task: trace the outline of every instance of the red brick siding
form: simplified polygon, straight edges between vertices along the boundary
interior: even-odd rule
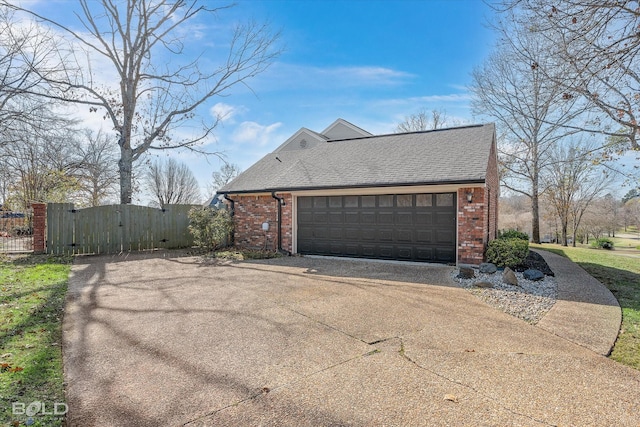
[[[46,219],[47,205],[44,203],[32,203],[33,215],[33,247],[34,253],[38,254],[45,253],[46,243]]]
[[[234,213],[235,233],[234,238],[236,246],[255,249],[277,250],[278,227],[277,208],[278,201],[269,195],[249,195],[245,196],[235,195],[229,195],[234,201]],[[282,249],[291,251],[292,245],[292,199],[291,194],[277,194],[285,200],[285,206],[282,206]],[[269,222],[269,230],[265,232],[261,229],[264,222]]]
[[[278,194],[279,197],[283,198],[286,206],[282,206],[282,211],[281,209],[282,217],[281,223],[282,229],[282,249],[287,251],[291,253],[293,249],[293,236],[292,232],[293,222],[292,214],[293,204],[293,198],[291,194]]]
[[[466,264],[478,264],[483,261],[484,251],[486,242],[487,230],[485,195],[485,189],[480,187],[462,188],[458,189],[458,262]],[[467,202],[467,193],[472,192],[472,202]]]
[[[487,171],[485,187],[463,188],[458,189],[458,262],[468,264],[480,264],[484,259],[484,253],[487,243],[497,237],[498,222],[499,179],[495,143],[492,146],[487,167]],[[467,200],[467,195],[471,191],[473,195],[471,204]]]

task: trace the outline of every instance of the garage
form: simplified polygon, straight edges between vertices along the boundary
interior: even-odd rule
[[[456,259],[456,193],[423,193],[419,194],[349,195],[339,196],[306,196],[297,198],[297,245],[299,253],[308,254],[403,260],[412,261],[454,263]]]
[[[310,254],[478,265],[484,261],[486,244],[497,236],[499,184],[495,126],[491,124],[473,125],[428,131],[374,135],[339,118],[321,133],[303,128],[218,191],[224,198],[234,221],[233,241],[235,245],[248,248],[277,251],[284,254]]]

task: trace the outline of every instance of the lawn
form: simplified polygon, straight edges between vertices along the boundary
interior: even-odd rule
[[[63,426],[65,407],[61,346],[62,338],[62,318],[71,262],[71,258],[39,256],[32,255],[10,258],[0,256],[0,403],[0,425],[17,426],[21,425],[44,426]]]
[[[614,243],[615,247],[619,249],[636,249],[640,247],[640,239],[637,233],[632,234],[628,233],[622,235],[625,237],[614,237],[610,238]]]
[[[640,258],[626,256],[613,251],[583,247],[563,247],[552,244],[546,244],[538,245],[532,244],[531,247],[547,250],[566,257],[575,262],[606,286],[616,297],[622,309],[623,320],[620,332],[610,357],[619,362],[640,370]]]

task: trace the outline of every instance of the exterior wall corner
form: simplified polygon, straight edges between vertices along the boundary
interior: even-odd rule
[[[232,195],[234,202],[234,218],[235,234],[234,241],[237,246],[252,249],[275,251],[278,250],[278,201],[269,194],[247,195]],[[284,200],[284,204],[281,208],[281,245],[283,250],[292,252],[292,207],[293,201],[290,193],[276,195]],[[268,230],[263,230],[263,223],[268,223]]]

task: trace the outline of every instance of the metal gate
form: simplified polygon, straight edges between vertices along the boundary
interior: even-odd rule
[[[33,251],[33,211],[29,209],[22,212],[9,211],[0,209],[0,253],[27,253]]]

